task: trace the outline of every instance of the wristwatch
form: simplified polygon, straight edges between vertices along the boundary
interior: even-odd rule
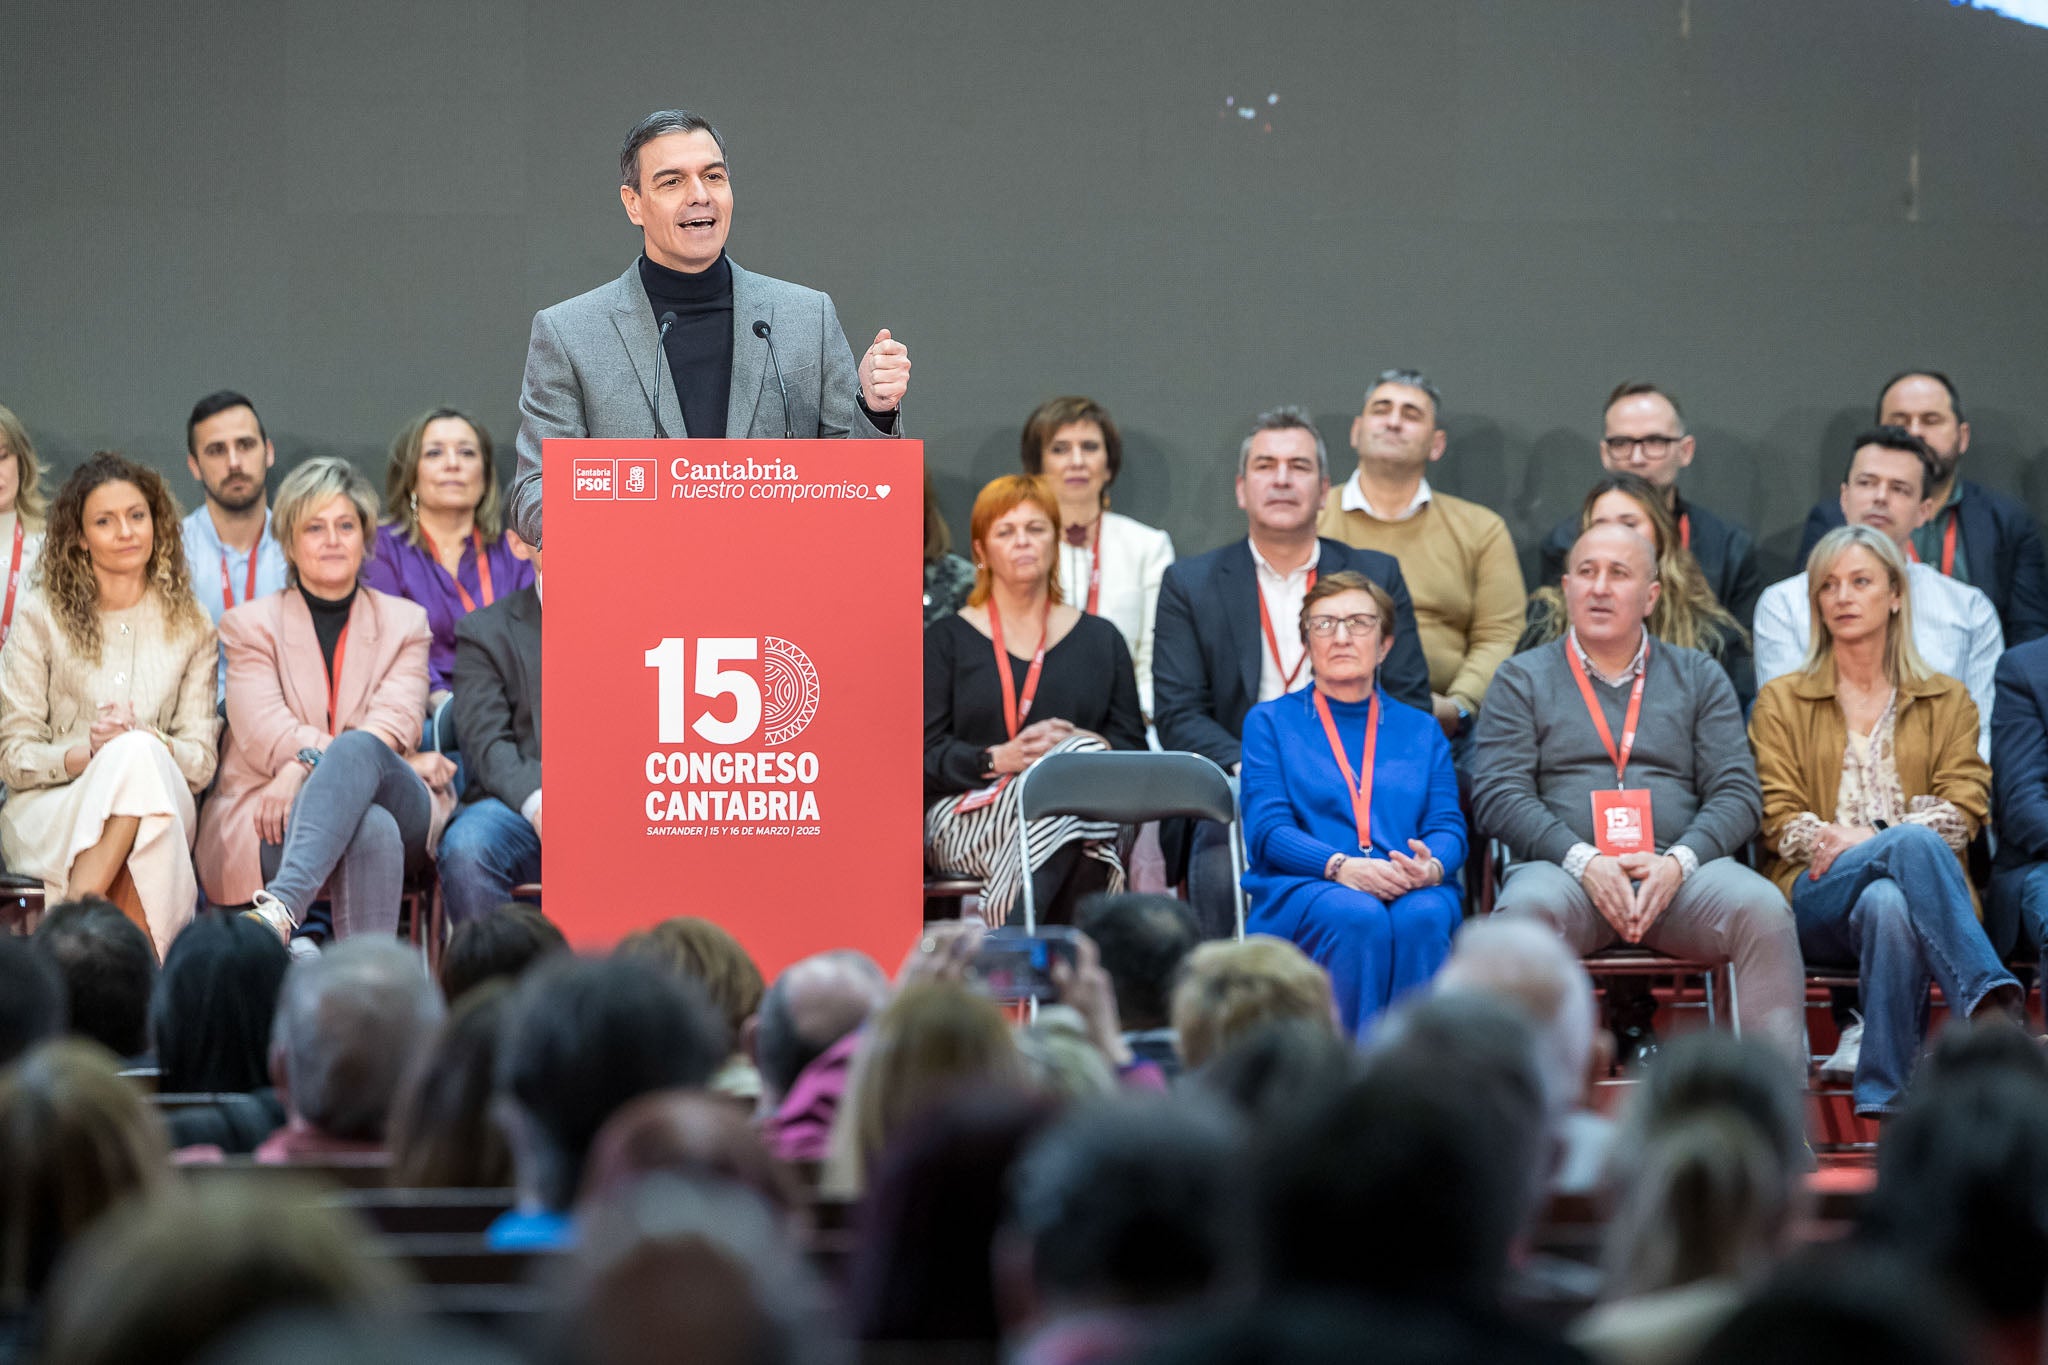
[[[321,758],[322,750],[311,746],[299,749],[294,756],[296,760],[305,765],[309,773],[316,768]]]

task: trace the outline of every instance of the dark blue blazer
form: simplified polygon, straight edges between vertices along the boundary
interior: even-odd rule
[[[1985,926],[1995,948],[2003,955],[2013,946],[2020,924],[2019,895],[2027,871],[2048,859],[2048,638],[2013,647],[2002,654],[1994,674],[1995,696],[1991,729],[1992,811],[1997,840]]]
[[[1239,762],[1242,725],[1247,711],[1257,702],[1264,644],[1258,606],[1256,570],[1247,539],[1171,564],[1163,578],[1157,611],[1153,655],[1154,721],[1163,748],[1203,753],[1227,769]],[[1427,712],[1431,706],[1428,666],[1419,641],[1412,604],[1397,558],[1321,537],[1317,571],[1320,578],[1345,569],[1360,573],[1386,589],[1397,607],[1393,647],[1380,671],[1380,684],[1390,697]],[[1298,623],[1275,621],[1275,631],[1298,631]]]
[[[1967,557],[1972,583],[1990,598],[1998,613],[2008,647],[2048,635],[2048,562],[2030,509],[2016,499],[1965,479],[1961,481],[1962,495],[1958,503],[1959,533]],[[1809,552],[1825,533],[1845,523],[1838,500],[1824,500],[1813,507],[1804,526],[1796,568],[1803,569]]]

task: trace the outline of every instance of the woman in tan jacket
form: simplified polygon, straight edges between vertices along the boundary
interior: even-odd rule
[[[1965,850],[1988,813],[1989,769],[1977,752],[1977,710],[1960,681],[1929,671],[1913,647],[1906,563],[1890,539],[1865,526],[1833,530],[1814,548],[1807,565],[1813,646],[1805,668],[1769,682],[1759,697],[1749,726],[1763,792],[1762,836],[1770,856],[1766,871],[1788,895],[1808,962],[1857,964],[1865,1016],[1852,1093],[1857,1113],[1882,1115],[1896,1108],[1925,1035],[1928,982],[1937,980],[1957,1017],[2019,1007],[2021,991],[1981,930],[1964,864]]]

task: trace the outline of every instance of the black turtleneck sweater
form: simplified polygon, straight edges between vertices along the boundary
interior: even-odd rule
[[[691,438],[725,438],[733,356],[733,289],[731,267],[723,252],[712,266],[697,274],[680,273],[641,256],[639,274],[657,322],[664,313],[674,311],[677,320],[668,333],[663,347],[688,434]]]
[[[336,649],[341,634],[348,622],[353,600],[359,589],[352,587],[348,595],[342,599],[331,601],[312,594],[301,584],[299,590],[311,614],[330,682],[333,681]]]

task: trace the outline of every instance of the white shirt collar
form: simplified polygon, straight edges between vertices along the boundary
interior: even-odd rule
[[[1279,584],[1290,584],[1298,580],[1305,580],[1306,575],[1316,567],[1320,553],[1312,553],[1304,562],[1291,572],[1283,573],[1272,566],[1257,549],[1255,544],[1248,536],[1247,545],[1259,573]]]
[[[1340,503],[1341,510],[1361,512],[1383,521],[1405,521],[1419,514],[1432,497],[1432,490],[1426,478],[1421,479],[1415,496],[1404,510],[1392,516],[1384,516],[1371,507],[1363,493],[1360,474],[1355,470],[1342,488]]]

